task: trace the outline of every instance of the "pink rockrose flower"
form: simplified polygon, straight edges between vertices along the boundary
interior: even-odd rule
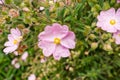
[[[21,57],[22,60],[25,61],[26,61],[26,60],[28,56],[28,52],[24,52],[22,56]]]
[[[120,44],[120,31],[119,31],[115,33],[113,33],[113,38],[115,39],[115,43],[118,44]]]
[[[63,26],[57,23],[55,23],[51,26],[46,26],[43,32],[40,33],[38,37],[39,39],[39,44],[38,42],[39,49],[40,47],[43,51],[44,56],[48,57],[52,55],[53,54],[54,59],[59,60],[60,60],[61,57],[69,57],[70,55],[69,49],[71,49],[75,48],[75,34],[71,31],[68,30],[68,26],[64,25]]]
[[[108,32],[115,33],[113,32],[117,32],[117,30],[120,30],[120,7],[115,13],[115,9],[113,8],[110,9],[106,11],[102,11],[101,10],[100,15],[97,16],[98,21],[97,22],[97,27],[99,27],[104,30]]]
[[[15,51],[18,47],[20,42],[21,42],[22,38],[22,34],[18,28],[14,29],[11,29],[10,32],[12,33],[8,35],[8,40],[9,41],[5,42],[4,46],[7,47],[2,51],[6,54],[11,53]]]
[[[28,80],[36,80],[36,78],[35,74],[31,74],[28,78]]]
[[[117,0],[117,3],[120,3],[120,0]]]

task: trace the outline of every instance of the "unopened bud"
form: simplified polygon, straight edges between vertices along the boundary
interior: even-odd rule
[[[105,44],[103,47],[104,50],[107,51],[112,51],[113,50],[110,44]]]
[[[98,43],[94,42],[91,44],[91,49],[94,50],[98,47]]]

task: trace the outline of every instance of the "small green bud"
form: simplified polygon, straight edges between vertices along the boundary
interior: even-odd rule
[[[94,42],[91,44],[91,49],[94,50],[98,47],[98,43]]]
[[[69,67],[69,71],[72,72],[74,71],[73,67]]]
[[[96,38],[95,34],[90,34],[89,37],[92,41],[93,40]]]

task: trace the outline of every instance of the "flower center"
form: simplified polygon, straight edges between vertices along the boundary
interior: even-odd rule
[[[112,25],[116,24],[116,21],[112,19],[111,21],[110,19],[110,24]]]
[[[54,41],[55,44],[60,44],[60,39],[59,38],[55,38]]]
[[[16,40],[14,40],[13,43],[16,44],[19,42]]]
[[[16,44],[20,41],[21,41],[23,37],[21,36],[19,37],[12,42],[15,44]]]

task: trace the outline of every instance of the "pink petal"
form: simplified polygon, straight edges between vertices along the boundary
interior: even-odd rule
[[[15,46],[7,47],[3,50],[4,53],[7,54],[15,51],[18,47],[17,45],[13,45]]]
[[[70,55],[70,53],[68,49],[60,45],[57,45],[54,53],[53,54],[54,59],[56,60],[60,60],[61,57],[69,57]]]
[[[114,27],[118,30],[120,30],[120,20],[118,21],[117,21]]]
[[[38,47],[40,47],[43,51],[44,56],[48,57],[48,56],[52,55],[53,51],[54,53],[55,47],[56,45],[53,43],[44,41],[40,41],[38,45]]]
[[[35,74],[31,74],[28,78],[28,80],[36,80],[36,78]]]
[[[115,15],[115,9],[114,8],[110,8],[110,9],[106,11],[106,15],[113,16],[111,15]]]
[[[6,42],[5,42],[4,46],[13,46],[14,45],[13,42],[9,41],[8,41]]]
[[[24,62],[26,60],[28,56],[28,52],[24,52],[22,56],[21,57],[21,58]]]
[[[116,13],[116,15],[120,17],[120,8],[119,8]]]
[[[117,32],[113,34],[113,38],[115,38],[115,42],[116,44],[120,44],[120,32]]]
[[[54,41],[54,38],[60,38],[60,39],[67,35],[68,29],[68,27],[64,25],[63,26],[59,25],[61,24],[55,23],[51,26],[47,26],[45,27],[45,31],[39,34],[39,36],[38,36],[40,40],[53,41]]]
[[[21,34],[20,30],[17,28],[15,29],[11,29],[11,31],[10,31],[12,35],[16,35],[20,36]]]
[[[61,45],[65,46],[64,47],[72,49],[75,48],[75,34],[73,32],[69,31],[67,35],[61,40]]]
[[[11,63],[13,65],[19,60],[16,58],[14,58]]]
[[[8,39],[9,41],[13,41],[14,39],[13,35],[9,34],[8,35]]]
[[[20,63],[16,63],[15,65],[14,63],[14,67],[17,69],[21,68],[20,67]]]
[[[120,0],[117,0],[117,3],[120,3]]]

